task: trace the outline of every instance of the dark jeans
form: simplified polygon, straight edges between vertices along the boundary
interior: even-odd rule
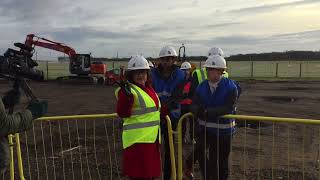
[[[199,133],[196,139],[196,143],[194,153],[194,164],[198,160],[203,177],[206,175],[206,180],[227,180],[229,172],[229,157],[231,145],[231,140],[232,136],[228,135],[221,135],[219,136],[207,133],[206,142],[207,140],[206,146],[204,140],[204,133]],[[192,153],[188,158],[186,163],[187,168],[191,169],[193,164],[192,159]],[[205,145],[209,152],[209,157],[207,157],[207,152],[206,154]],[[205,172],[205,159],[206,160],[206,174]]]

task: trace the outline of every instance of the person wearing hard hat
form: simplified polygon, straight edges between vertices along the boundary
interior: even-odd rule
[[[191,64],[188,62],[183,62],[181,65],[180,69],[184,71],[186,76],[185,79],[185,81],[181,84],[179,85],[178,90],[179,95],[177,96],[181,97],[181,102],[180,100],[181,108],[181,115],[190,112],[190,106],[192,102],[193,89],[191,89],[192,76],[191,75]],[[190,118],[183,126],[184,142],[186,143],[191,142],[191,137],[190,132],[192,125],[192,121]]]
[[[195,88],[196,87],[203,81],[208,78],[207,77],[206,68],[199,68],[194,71],[192,75],[193,75],[193,80],[194,80],[192,84],[194,85],[191,85]],[[208,57],[214,55],[218,55],[223,57],[224,53],[222,49],[217,47],[212,47],[214,48],[210,48],[208,53],[207,56]],[[228,78],[228,74],[225,70],[223,73],[224,78],[225,77]]]
[[[171,167],[170,154],[168,134],[165,116],[169,115],[172,121],[172,125],[175,130],[176,126],[181,114],[180,104],[178,103],[176,99],[173,95],[177,88],[177,86],[183,82],[185,78],[185,74],[178,66],[174,64],[177,58],[177,54],[174,48],[170,46],[165,46],[160,50],[159,57],[159,62],[157,67],[151,70],[152,83],[154,88],[160,99],[162,107],[161,108],[161,125],[163,138],[164,148],[164,155],[163,176],[165,180],[170,179],[171,173]]]
[[[189,79],[191,76],[191,64],[188,62],[183,62],[181,65],[180,69],[184,71],[186,75],[186,78],[184,79]]]
[[[223,71],[227,68],[225,59],[219,55],[212,55],[207,58],[204,67],[206,68],[208,79],[203,81],[196,89],[192,100],[191,111],[195,116],[197,120],[196,136],[195,159],[199,161],[200,167],[204,178],[210,180],[227,180],[228,176],[228,161],[231,145],[231,139],[235,131],[235,119],[221,118],[221,116],[234,113],[239,90],[233,80],[223,77]],[[187,169],[191,169],[193,164],[192,160],[192,156],[190,156],[187,161]],[[207,156],[206,149],[209,149],[209,157]]]
[[[160,138],[160,101],[150,82],[150,77],[149,72],[150,68],[147,60],[142,56],[138,55],[132,57],[129,62],[126,74],[127,83],[116,90],[115,93],[117,100],[117,106],[116,113],[122,118],[123,122],[122,142],[124,151],[123,152],[123,174],[131,179],[140,179],[149,180],[160,177],[161,173]]]

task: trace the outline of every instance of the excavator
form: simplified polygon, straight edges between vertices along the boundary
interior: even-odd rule
[[[178,56],[178,60],[176,64],[177,65],[180,67],[183,62],[187,61],[186,55],[185,51],[186,53],[186,49],[184,45],[185,44],[182,44],[179,49]],[[189,60],[189,62],[191,65],[191,72],[193,72],[196,68],[197,67],[195,63],[191,63]],[[183,49],[183,53],[182,55],[182,51]]]
[[[96,62],[96,63],[91,62],[91,54],[77,54],[74,49],[62,43],[56,42],[45,38],[39,37],[33,34],[28,34],[25,41],[25,45],[33,48],[36,46],[45,48],[57,51],[64,53],[69,56],[69,71],[71,75],[62,77],[58,77],[57,80],[61,82],[61,81],[82,82],[102,85],[105,81],[106,64]]]

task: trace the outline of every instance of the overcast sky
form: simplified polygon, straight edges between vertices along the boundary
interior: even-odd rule
[[[246,53],[279,51],[292,50],[320,50],[320,0],[80,0],[74,1],[68,0],[0,0],[0,53],[2,54],[9,46],[13,47],[13,42],[25,40],[25,36],[30,33],[67,44],[74,48],[79,53],[91,53],[96,57],[115,57],[118,51],[120,57],[127,57],[134,54],[142,54],[146,56],[157,56],[162,46],[169,44],[177,48],[184,42],[187,49],[187,55],[205,55],[210,47],[214,46],[221,47],[227,55]],[[64,54],[37,48],[38,57],[48,59],[53,59]]]

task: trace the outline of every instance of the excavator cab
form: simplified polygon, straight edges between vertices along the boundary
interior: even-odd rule
[[[90,69],[91,65],[91,58],[90,54],[77,54],[75,57],[70,59],[69,69],[71,74],[82,75],[87,75],[91,73]]]

